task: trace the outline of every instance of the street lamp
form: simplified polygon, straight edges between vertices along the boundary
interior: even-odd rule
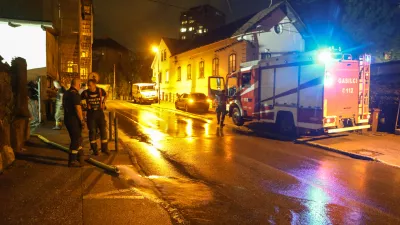
[[[158,102],[160,105],[160,94],[161,84],[160,79],[161,81],[161,76],[160,72],[159,63],[160,59],[159,58],[159,54],[160,52],[158,47],[154,45],[153,45],[151,49],[152,49],[152,53],[153,52],[156,54],[157,58],[157,70],[158,82],[157,80],[158,84]]]

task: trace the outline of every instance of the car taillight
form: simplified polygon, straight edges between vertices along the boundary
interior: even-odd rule
[[[366,114],[368,115],[364,115],[363,114],[362,119],[370,119],[370,114]]]
[[[335,123],[335,118],[324,118],[323,123],[324,121],[324,125],[325,124]]]

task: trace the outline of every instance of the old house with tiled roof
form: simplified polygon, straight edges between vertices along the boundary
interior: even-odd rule
[[[177,94],[196,92],[208,93],[208,76],[225,76],[240,69],[240,63],[290,52],[301,52],[305,50],[305,41],[308,37],[306,33],[304,24],[288,2],[282,1],[255,14],[246,17],[221,27],[202,36],[199,36],[191,40],[182,40],[167,38],[162,38],[159,47],[159,51],[155,56],[152,66],[153,72],[153,81],[157,82],[160,89],[160,95],[162,100],[174,102],[176,98]]]

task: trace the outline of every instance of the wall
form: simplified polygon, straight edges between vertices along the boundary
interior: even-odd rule
[[[58,74],[58,45],[56,37],[49,32],[47,30],[46,35],[46,61],[47,75],[51,76],[54,79],[59,79]]]

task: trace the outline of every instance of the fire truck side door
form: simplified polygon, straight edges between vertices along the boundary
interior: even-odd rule
[[[213,76],[212,76],[208,78],[208,97],[211,99],[215,99],[216,94],[220,93],[225,91],[225,81],[223,77]]]
[[[255,84],[254,80],[255,80],[250,70],[249,72],[245,72],[241,73],[240,80],[240,100],[243,110],[244,115],[242,116],[247,116],[252,117],[254,112],[255,96]]]

